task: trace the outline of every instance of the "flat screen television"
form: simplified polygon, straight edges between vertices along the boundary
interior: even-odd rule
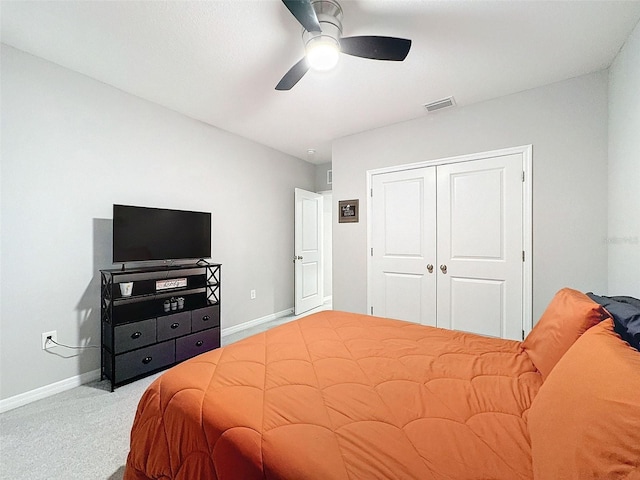
[[[113,204],[113,263],[147,261],[195,259],[205,259],[211,257],[211,213],[135,206]]]

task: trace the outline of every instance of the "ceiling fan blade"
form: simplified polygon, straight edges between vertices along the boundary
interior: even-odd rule
[[[344,37],[340,39],[341,51],[350,55],[365,58],[378,60],[403,61],[409,52],[411,45],[411,40],[393,37],[375,36],[355,36],[353,37]]]
[[[302,26],[309,32],[321,32],[321,30],[316,13],[312,5],[310,0],[282,0],[285,5]]]
[[[306,56],[304,58],[295,64],[284,76],[280,81],[275,88],[277,90],[289,90],[298,83],[298,82],[306,73],[309,69],[309,66],[306,60]]]

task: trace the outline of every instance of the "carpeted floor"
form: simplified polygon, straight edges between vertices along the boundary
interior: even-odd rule
[[[139,399],[146,388],[159,375],[155,375],[118,388],[111,394],[108,381],[90,383],[10,411],[0,415],[0,480],[70,480],[74,479],[91,480],[122,480],[129,443],[129,434]],[[291,316],[282,318],[222,338],[223,345],[225,345],[296,318]],[[319,309],[331,308],[327,305]]]
[[[0,415],[0,479],[89,479],[122,480],[128,447],[128,435],[139,399],[145,389],[157,375],[117,388],[112,394],[108,381],[90,383],[16,409]]]

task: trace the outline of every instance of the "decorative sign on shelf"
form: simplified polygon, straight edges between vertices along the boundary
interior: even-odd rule
[[[179,288],[187,286],[187,278],[171,278],[173,279],[157,280],[156,283],[156,291],[158,291]]]
[[[339,201],[339,223],[357,223],[359,220],[359,199],[349,200]]]

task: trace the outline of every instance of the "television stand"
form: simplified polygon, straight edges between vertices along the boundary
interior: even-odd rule
[[[221,264],[205,264],[168,265],[149,267],[139,267],[101,270],[101,379],[109,378],[112,389],[167,368],[206,351],[220,347],[220,292]],[[122,295],[120,285],[133,282],[129,296]]]

